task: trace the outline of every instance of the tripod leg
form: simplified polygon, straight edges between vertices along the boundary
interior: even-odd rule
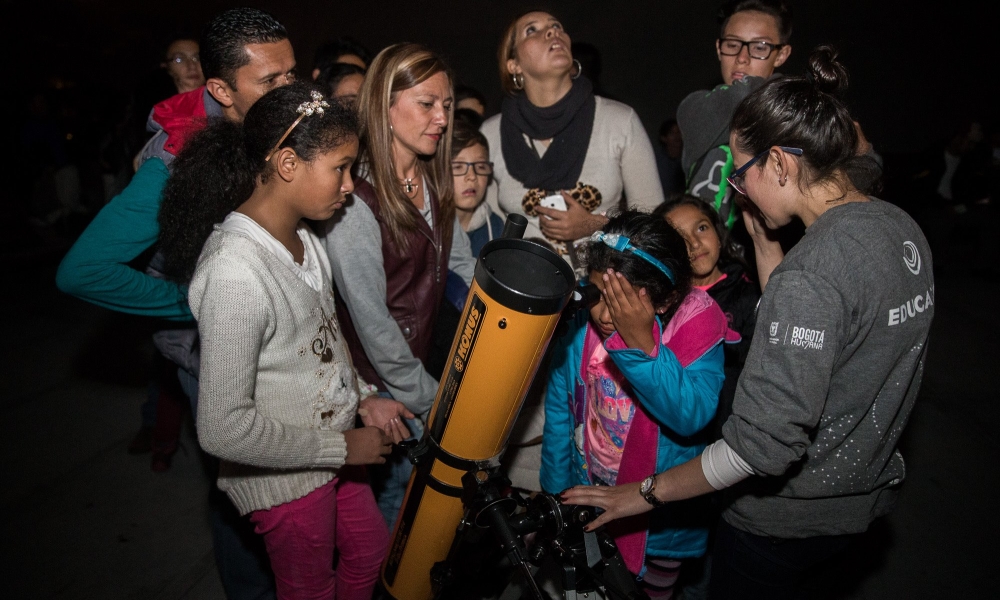
[[[530,580],[533,584],[534,580],[534,576],[538,573],[539,569],[529,563],[525,563],[528,570],[522,578],[513,578],[498,598],[497,600],[521,600],[524,596],[524,589],[525,579]]]

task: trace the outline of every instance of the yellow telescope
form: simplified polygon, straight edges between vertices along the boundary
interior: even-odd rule
[[[394,531],[390,549],[381,571],[386,590],[397,600],[426,600],[434,597],[430,573],[434,564],[446,558],[464,514],[462,475],[498,466],[513,425],[562,312],[574,290],[575,280],[572,269],[558,254],[539,244],[521,239],[527,221],[523,216],[510,214],[501,238],[489,242],[480,253],[473,281],[449,356],[449,363],[441,379],[425,435],[413,455],[422,454],[412,473]]]

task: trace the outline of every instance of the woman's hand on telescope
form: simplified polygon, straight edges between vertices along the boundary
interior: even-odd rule
[[[612,486],[603,486],[581,485],[565,490],[560,496],[562,501],[567,504],[598,507],[605,510],[599,516],[584,527],[585,531],[591,531],[609,522],[621,518],[641,514],[652,510],[653,506],[647,502],[640,492],[640,483],[635,483]]]
[[[544,217],[539,219],[539,227],[547,238],[563,241],[572,241],[589,236],[603,226],[609,220],[604,216],[592,214],[578,202],[567,192],[561,192],[566,204],[566,211],[543,207],[535,207],[536,212]]]
[[[396,444],[412,436],[402,419],[412,419],[416,416],[401,403],[392,399],[379,396],[368,396],[359,403],[358,413],[364,425],[376,427],[385,432],[390,438],[392,442]]]

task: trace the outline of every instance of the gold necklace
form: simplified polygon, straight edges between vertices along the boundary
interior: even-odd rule
[[[407,196],[412,196],[414,193],[418,184],[414,182],[414,178],[411,177],[403,179],[402,187]]]

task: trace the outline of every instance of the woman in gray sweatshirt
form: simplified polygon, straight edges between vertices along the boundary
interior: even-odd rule
[[[651,510],[653,502],[671,502],[725,489],[728,495],[714,546],[710,593],[712,598],[781,598],[795,596],[807,570],[828,560],[891,508],[906,471],[897,445],[919,390],[934,307],[934,286],[930,252],[923,234],[911,218],[895,206],[869,195],[881,171],[864,149],[849,111],[836,95],[846,86],[847,74],[832,48],[822,46],[812,54],[807,75],[770,81],[742,102],[734,115],[730,143],[737,168],[728,180],[746,198],[758,224],[773,229],[800,218],[807,231],[773,272],[759,304],[755,334],[723,437],[697,458],[632,486],[574,488],[563,495],[567,502],[605,508],[589,529],[618,518]]]

